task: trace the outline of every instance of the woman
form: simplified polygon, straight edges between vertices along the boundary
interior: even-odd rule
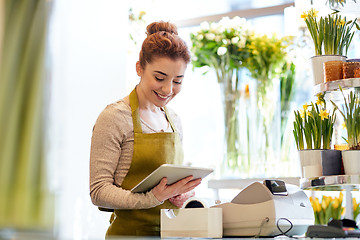
[[[136,69],[140,82],[130,94],[121,100],[106,107],[98,118],[93,130],[90,161],[90,193],[93,204],[105,209],[115,209],[111,219],[111,223],[106,236],[117,235],[140,235],[147,236],[160,234],[160,209],[180,207],[189,197],[193,196],[193,189],[200,184],[201,179],[194,179],[190,176],[171,185],[167,185],[167,178],[162,179],[160,183],[147,193],[133,193],[129,190],[162,164],[166,163],[181,164],[183,156],[181,142],[182,135],[180,121],[176,114],[165,106],[180,92],[185,71],[190,59],[189,51],[185,43],[177,34],[176,26],[166,22],[155,22],[147,26],[147,37],[143,43]]]

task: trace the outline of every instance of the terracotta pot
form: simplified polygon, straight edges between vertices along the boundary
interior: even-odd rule
[[[344,62],[342,61],[326,61],[328,62],[324,62],[324,72],[325,82],[327,82],[339,80],[343,78],[343,66]]]
[[[310,58],[311,63],[312,67],[313,77],[314,81],[314,85],[318,85],[319,84],[324,83],[324,68],[323,66],[325,62],[332,61],[341,61],[345,62],[346,60],[346,56],[336,55],[321,55],[317,56],[314,56]]]
[[[344,166],[344,170],[346,175],[359,175],[360,173],[360,150],[345,150],[343,151],[342,152],[342,157]]]

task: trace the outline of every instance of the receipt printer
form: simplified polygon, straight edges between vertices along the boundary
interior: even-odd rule
[[[182,208],[174,210],[172,209],[161,209],[161,238],[222,238],[222,209],[216,208],[207,208],[203,202],[198,199],[192,198],[187,200],[184,204]]]
[[[308,197],[300,188],[294,185],[286,184],[282,181],[276,180],[265,180],[264,183],[254,182],[241,191],[231,202],[213,206],[213,208],[221,208],[223,213],[223,236],[275,236],[285,234],[289,236],[300,235],[304,234],[309,226],[314,224],[314,212]]]

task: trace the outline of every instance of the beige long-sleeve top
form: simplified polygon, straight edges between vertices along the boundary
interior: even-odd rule
[[[161,204],[156,198],[151,191],[144,193],[133,193],[122,188],[121,185],[130,167],[133,153],[134,138],[133,125],[130,106],[122,99],[122,100],[109,105],[101,112],[94,126],[91,144],[90,161],[90,193],[91,199],[94,205],[101,207],[113,209],[142,209],[154,207]],[[172,110],[168,108],[169,116],[172,120],[182,140],[182,126],[179,118]],[[151,127],[141,120],[141,124],[143,133],[156,133]],[[166,131],[172,131],[170,126]]]

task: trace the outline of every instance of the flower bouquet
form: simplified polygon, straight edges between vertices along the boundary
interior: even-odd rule
[[[270,161],[273,159],[278,159],[280,156],[274,156],[275,152],[273,150],[281,146],[277,140],[281,138],[279,135],[280,132],[275,130],[280,128],[277,125],[276,113],[280,111],[279,106],[282,105],[278,103],[279,89],[279,79],[286,80],[290,79],[289,83],[293,85],[294,81],[293,74],[295,70],[294,68],[289,70],[291,76],[285,76],[284,73],[286,71],[291,67],[291,63],[287,63],[287,52],[288,48],[292,43],[292,37],[288,37],[278,38],[275,34],[271,36],[256,34],[252,34],[249,39],[248,50],[249,48],[249,57],[245,59],[244,64],[249,71],[251,76],[256,81],[256,104],[258,109],[256,119],[256,128],[257,132],[253,134],[256,138],[253,145],[257,148],[256,152],[259,154],[258,158],[264,161]],[[272,128],[275,132],[270,132]]]
[[[241,147],[239,135],[239,121],[238,117],[239,111],[241,93],[240,74],[240,69],[244,67],[243,63],[249,56],[247,45],[249,44],[248,40],[251,33],[249,26],[244,18],[236,17],[232,19],[225,17],[219,22],[206,22],[202,23],[198,31],[190,34],[192,45],[191,49],[193,56],[192,62],[193,66],[198,68],[207,67],[215,71],[218,82],[221,88],[223,100],[224,110],[225,141],[226,145],[226,162],[229,167],[235,169],[239,169],[240,164],[239,159],[239,145]]]
[[[329,196],[322,196],[322,199],[321,204],[317,197],[310,197],[310,201],[312,205],[314,212],[315,220],[315,224],[319,224],[326,225],[329,221],[331,219],[337,219],[337,220],[341,219],[341,217],[344,211],[344,207],[342,205],[343,200],[343,196],[342,192],[340,192],[339,197],[335,197],[333,198]]]

